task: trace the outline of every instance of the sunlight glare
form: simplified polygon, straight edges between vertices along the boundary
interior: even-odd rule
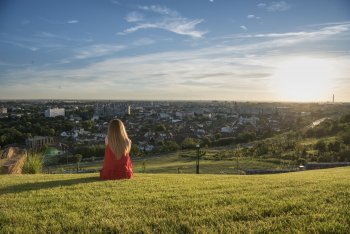
[[[284,101],[294,101],[309,102],[330,100],[332,93],[331,83],[335,75],[334,66],[333,62],[326,59],[313,58],[307,57],[298,57],[282,61],[278,66],[275,75],[275,81],[277,84],[276,88],[280,99]]]

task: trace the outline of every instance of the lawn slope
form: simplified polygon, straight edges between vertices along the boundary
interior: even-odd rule
[[[321,232],[326,233],[350,233],[350,167],[342,168],[284,174],[247,176],[231,175],[155,174],[136,174],[133,180],[113,181],[99,181],[97,174],[47,175],[8,175],[0,176],[0,233],[27,233],[88,232],[99,233],[103,232],[140,233],[217,233],[281,232],[292,233],[298,232],[307,233]]]

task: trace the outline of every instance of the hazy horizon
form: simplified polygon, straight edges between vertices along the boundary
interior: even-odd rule
[[[350,2],[346,0],[322,1],[291,0],[287,1],[226,1],[222,0],[166,1],[155,0],[55,1],[1,1],[0,6],[0,47],[2,52],[0,56],[0,99],[30,100],[34,99],[79,100],[198,101],[202,100],[268,102],[331,102],[334,93],[336,102],[350,102]]]

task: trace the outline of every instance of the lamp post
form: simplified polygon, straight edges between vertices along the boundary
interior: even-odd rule
[[[200,150],[200,146],[198,143],[196,146],[197,150],[197,154],[196,169],[196,174],[199,174],[199,162]]]

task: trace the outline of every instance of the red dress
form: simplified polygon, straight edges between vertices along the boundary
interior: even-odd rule
[[[100,171],[100,179],[105,180],[126,179],[131,179],[133,174],[132,170],[132,166],[131,161],[129,154],[124,155],[119,159],[116,158],[116,157],[110,148],[109,145],[106,145],[105,150],[105,154],[104,158],[103,167]]]

